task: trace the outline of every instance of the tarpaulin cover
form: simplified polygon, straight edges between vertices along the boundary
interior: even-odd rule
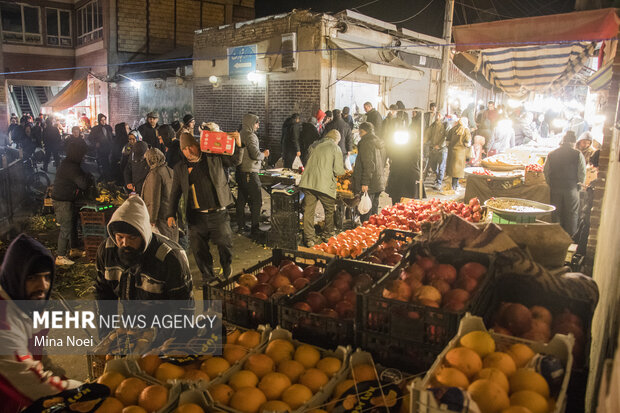
[[[456,26],[452,29],[457,51],[490,49],[500,47],[529,45],[533,44],[590,41],[599,41],[612,38],[617,35],[620,21],[614,8],[601,9],[560,14],[497,21],[493,22]]]
[[[58,112],[74,106],[87,98],[88,94],[87,75],[73,80],[51,99],[43,105],[43,107],[50,108],[55,112]]]

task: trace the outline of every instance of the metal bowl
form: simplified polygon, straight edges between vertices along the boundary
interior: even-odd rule
[[[506,197],[490,198],[484,204],[486,207],[503,215],[522,215],[535,216],[547,214],[556,210],[555,206],[524,199]],[[496,206],[494,201],[502,201],[509,202],[517,206],[536,209],[537,210],[522,210],[506,209]]]

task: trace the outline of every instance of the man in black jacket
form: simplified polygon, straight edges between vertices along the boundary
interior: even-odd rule
[[[44,161],[43,170],[47,172],[49,163],[52,157],[54,157],[54,166],[58,167],[60,160],[60,152],[62,148],[62,142],[60,132],[58,129],[57,124],[51,117],[46,120],[46,126],[42,134],[42,138],[45,149],[45,159]],[[26,139],[25,132],[25,124],[23,128],[24,133],[22,135],[22,147]]]
[[[107,124],[107,117],[101,113],[98,116],[98,124],[92,128],[88,139],[95,145],[97,161],[104,181],[111,181],[113,178],[111,167],[111,159],[113,144],[113,131],[111,126]]]
[[[372,124],[368,122],[364,122],[359,127],[359,131],[361,138],[358,144],[358,152],[353,173],[353,191],[358,194],[367,192],[372,201],[372,208],[368,213],[361,216],[361,222],[367,221],[370,215],[377,214],[378,210],[379,197],[381,193],[385,188],[384,170],[386,161],[386,152],[383,140],[374,135],[374,128]]]
[[[158,121],[158,117],[157,112],[149,112],[147,115],[147,122],[139,126],[138,130],[142,136],[144,142],[148,144],[150,148],[157,148],[163,150],[158,139],[157,135]]]
[[[232,272],[232,231],[230,227],[230,219],[226,209],[234,201],[226,176],[225,168],[238,166],[241,162],[244,152],[238,132],[234,132],[237,148],[233,156],[202,153],[199,145],[194,136],[188,133],[183,133],[179,140],[184,159],[175,165],[168,215],[168,226],[175,227],[179,201],[182,195],[186,201],[186,213],[188,220],[190,236],[190,244],[199,269],[203,276],[203,281],[208,282],[213,281],[216,276],[213,270],[213,258],[210,252],[209,241],[217,245],[224,278],[228,278]]]
[[[383,119],[381,115],[377,110],[373,108],[372,104],[369,102],[365,102],[363,106],[366,113],[366,121],[372,123],[374,127],[375,133],[377,136],[382,137],[382,129]]]
[[[93,177],[81,169],[80,165],[88,147],[84,141],[72,140],[66,146],[66,157],[61,163],[57,171],[51,195],[53,200],[56,219],[60,227],[58,238],[56,266],[71,265],[75,263],[68,257],[75,258],[82,256],[81,251],[77,249],[77,211],[74,203],[80,191],[86,191],[94,182]]]
[[[321,139],[321,137],[318,131],[318,122],[315,117],[311,117],[308,122],[304,122],[301,126],[300,139],[300,145],[301,159],[303,164],[305,165],[309,157],[309,149],[312,144],[317,141]]]
[[[323,136],[331,130],[333,129],[337,130],[340,134],[341,138],[339,142],[340,147],[343,155],[343,160],[347,160],[346,159],[353,148],[353,138],[351,129],[347,122],[342,118],[340,109],[334,109],[333,112],[333,120],[326,126],[324,131]]]
[[[300,143],[300,130],[301,132],[300,115],[295,113],[285,120],[282,129],[282,134],[281,141],[283,164],[284,168],[291,169],[296,156],[301,156]]]

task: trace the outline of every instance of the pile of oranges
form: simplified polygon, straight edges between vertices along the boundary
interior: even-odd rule
[[[351,182],[352,172],[353,171],[349,170],[342,175],[337,177],[337,190],[339,191],[348,192],[352,192],[351,190],[352,186]]]
[[[342,362],[338,357],[323,356],[317,348],[304,344],[295,345],[291,340],[277,338],[270,341],[263,353],[253,354],[245,360],[242,369],[231,375],[227,382],[213,385],[208,390],[215,402],[227,406],[244,413],[255,413],[273,411],[293,411],[307,403],[341,368]]]
[[[377,240],[384,227],[369,224],[364,226],[342,232],[335,236],[330,238],[327,243],[318,244],[312,248],[344,258],[349,257],[355,258],[361,254],[365,249],[373,245]]]

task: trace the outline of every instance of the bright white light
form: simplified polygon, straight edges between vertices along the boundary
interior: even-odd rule
[[[139,82],[132,80],[131,83],[132,87],[134,87],[136,89],[140,89],[140,85],[141,86]]]
[[[521,106],[521,102],[515,99],[509,99],[507,103],[510,108],[514,108],[513,109]]]
[[[512,121],[509,119],[504,119],[500,121],[499,121],[497,125],[497,128],[500,130],[504,131],[508,130],[512,128]]]
[[[478,105],[480,105],[484,104],[484,101],[481,99],[478,100]]]
[[[410,138],[409,132],[401,130],[400,131],[396,131],[394,134],[394,142],[398,145],[404,145],[408,143]]]
[[[254,84],[256,84],[259,82],[260,76],[255,72],[249,72],[247,76],[247,79]]]
[[[216,84],[218,81],[218,77],[214,75],[211,75],[208,80],[212,84]]]
[[[596,115],[594,118],[594,122],[597,124],[601,124],[605,122],[606,118],[605,115]]]
[[[562,128],[566,127],[568,123],[567,120],[560,118],[555,118],[552,123],[552,126],[555,128]]]

